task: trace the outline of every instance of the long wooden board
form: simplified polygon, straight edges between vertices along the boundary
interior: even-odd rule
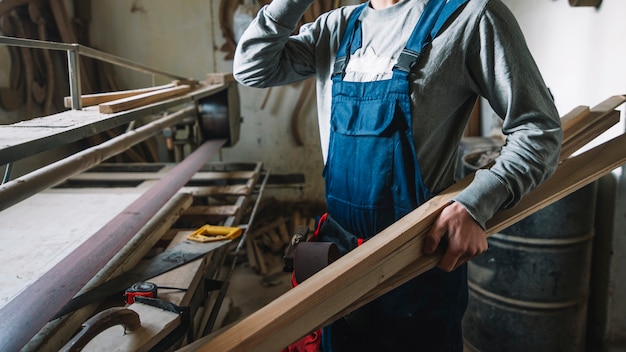
[[[84,107],[95,105],[120,99],[134,96],[163,89],[171,88],[175,86],[173,83],[159,86],[129,90],[91,94],[81,95],[81,105]],[[64,97],[64,106],[67,108],[71,108],[71,97]]]
[[[187,85],[182,85],[175,87],[157,90],[158,91],[149,92],[133,96],[112,101],[100,104],[99,107],[99,112],[103,114],[110,114],[135,108],[158,102],[165,99],[170,98],[187,93],[191,90],[191,86]]]
[[[398,280],[398,273],[413,277],[433,267],[439,261],[439,255],[422,256],[423,236],[446,204],[451,200],[472,181],[470,176],[432,199],[375,236],[364,244],[258,311],[197,349],[201,351],[257,351],[278,350],[311,331],[329,322],[363,302],[379,295],[381,291],[374,291],[385,285],[395,287],[405,279]],[[526,201],[532,203],[522,214],[527,215],[542,208],[582,186],[607,173],[626,162],[626,136],[622,136],[562,163],[549,184],[534,191],[536,199],[529,195]],[[492,232],[500,226],[506,226],[511,214],[495,220],[489,223],[489,228]],[[388,282],[391,277],[395,282]]]

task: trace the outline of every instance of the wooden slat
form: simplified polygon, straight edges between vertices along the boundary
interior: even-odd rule
[[[231,216],[237,213],[239,207],[235,205],[214,205],[210,206],[193,206],[188,209],[182,216],[208,216],[212,215],[227,216]]]
[[[99,112],[103,114],[110,114],[127,110],[158,102],[165,99],[174,97],[188,92],[192,89],[188,84],[174,87],[163,89],[152,92],[145,93],[100,104],[99,105]]]
[[[578,134],[575,139],[569,139],[570,143],[564,144],[561,150],[561,156],[570,156],[606,131],[607,130],[617,124],[620,120],[620,111],[614,110],[606,114],[593,114],[598,116],[595,123],[589,126]]]
[[[567,144],[575,137],[582,133],[586,132],[594,125],[596,125],[614,111],[614,109],[626,101],[626,97],[620,95],[618,96],[612,96],[590,109],[584,106],[580,106],[575,108],[568,114],[562,117],[563,132],[563,145]],[[607,117],[611,120],[611,115]]]
[[[395,280],[390,286],[394,287],[403,280],[397,280],[399,273],[415,276],[433,267],[438,262],[440,254],[422,256],[423,237],[442,209],[472,181],[472,174],[424,204],[331,265],[234,326],[197,349],[201,351],[255,351],[278,350],[311,331],[333,320],[340,314],[345,314],[348,307],[353,308],[359,304],[380,294],[376,290],[390,279]],[[528,195],[525,204],[529,207],[522,212],[517,206],[513,213],[525,216],[544,207],[560,198],[607,173],[626,162],[626,136],[622,136],[561,163],[555,175],[541,187],[532,192],[538,199]],[[496,215],[488,226],[490,233],[505,225],[513,215]]]
[[[138,95],[163,89],[175,87],[175,84],[171,83],[169,84],[152,87],[129,90],[111,92],[81,95],[81,105],[85,107],[113,101]],[[64,106],[67,108],[71,108],[71,97],[64,97]]]
[[[251,188],[245,185],[235,185],[231,186],[216,186],[194,187],[183,187],[182,192],[188,193],[194,196],[199,197],[204,197],[220,195],[246,195],[250,193]]]

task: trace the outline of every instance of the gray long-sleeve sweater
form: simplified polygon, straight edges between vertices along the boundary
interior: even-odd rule
[[[506,137],[506,143],[495,163],[489,170],[479,170],[470,186],[466,187],[456,198],[483,227],[498,209],[511,206],[553,173],[556,168],[562,135],[560,120],[550,94],[526,45],[522,32],[510,11],[498,0],[470,0],[425,50],[410,76],[413,128],[413,135],[423,180],[431,193],[436,194],[453,183],[459,141],[478,95],[484,97],[503,120],[502,130]],[[331,90],[331,75],[336,53],[347,21],[355,6],[347,6],[323,14],[312,23],[302,26],[298,34],[292,35],[299,19],[314,0],[274,0],[264,7],[240,39],[235,55],[233,71],[236,79],[242,84],[255,87],[266,87],[292,83],[315,75],[317,80],[317,107],[323,157],[327,158],[330,122]],[[368,62],[385,63],[385,57],[396,58],[428,0],[403,0],[398,4],[382,10],[365,9],[361,16],[363,32],[363,55],[370,51]],[[366,80],[370,78],[356,67],[352,80]],[[385,78],[384,73],[375,79]]]

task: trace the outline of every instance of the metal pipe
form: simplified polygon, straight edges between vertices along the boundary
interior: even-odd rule
[[[80,70],[80,62],[77,50],[67,50],[68,60],[68,65],[69,81],[71,102],[71,106],[73,110],[78,110],[82,109],[81,95]]]
[[[5,45],[21,47],[52,50],[65,51],[76,50],[77,44],[72,44],[56,42],[46,41],[13,37],[5,36],[0,36],[0,44],[5,44]]]
[[[175,75],[139,64],[130,60],[126,59],[82,45],[80,45],[78,50],[81,55],[93,58],[120,66],[132,69],[146,73],[151,74],[155,74],[171,78],[177,80],[184,80],[189,78],[187,78]]]
[[[12,163],[7,163],[5,167],[4,178],[3,176],[2,184],[9,182],[11,175],[12,167]]]
[[[173,125],[185,118],[189,113],[196,112],[195,106],[190,106],[139,128],[87,149],[4,184],[0,185],[0,211],[5,209],[37,193],[61,182],[71,176],[79,173],[111,157],[124,151],[158,133],[163,129]]]
[[[204,164],[219,151],[227,140],[209,140],[203,144],[124,210],[37,280],[0,309],[0,345],[5,352],[18,351],[97,273],[158,211],[173,195],[177,193]]]
[[[31,48],[55,50],[70,51],[76,51],[78,54],[96,59],[131,69],[151,74],[155,74],[179,80],[187,78],[175,75],[146,66],[127,59],[122,58],[111,54],[88,47],[80,44],[71,44],[47,41],[19,38],[4,36],[0,36],[0,44],[4,44],[14,46]]]

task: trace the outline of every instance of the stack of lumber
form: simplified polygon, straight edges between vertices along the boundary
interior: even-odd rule
[[[259,220],[247,235],[246,240],[246,250],[250,267],[254,271],[258,274],[263,275],[267,275],[283,268],[283,256],[288,245],[297,227],[302,226],[307,226],[312,234],[316,222],[316,218],[312,216],[303,216],[301,211],[296,209],[292,213],[290,217],[277,216]]]
[[[198,341],[184,350],[217,351],[259,351],[278,350],[316,329],[352,311],[435,266],[441,258],[441,251],[431,255],[422,255],[423,238],[437,216],[448,203],[471,182],[473,175],[469,175],[396,222],[365,243],[253,314],[216,336]],[[487,234],[493,234],[524,218],[588,184],[626,163],[626,135],[622,135],[575,156],[569,156],[619,121],[619,111],[613,110],[626,100],[623,96],[614,96],[591,109],[587,107],[578,107],[562,118],[564,129],[564,138],[560,164],[555,174],[513,208],[498,212],[487,225]]]
[[[233,78],[232,74],[218,73],[212,73],[207,75],[207,80],[203,82],[192,80],[176,80],[167,84],[151,87],[129,90],[118,91],[83,95],[81,97],[81,106],[85,107],[97,105],[100,113],[105,114],[111,114],[144,106],[189,93],[201,85],[222,85],[233,82]],[[65,97],[64,104],[66,108],[71,108],[71,97]]]

